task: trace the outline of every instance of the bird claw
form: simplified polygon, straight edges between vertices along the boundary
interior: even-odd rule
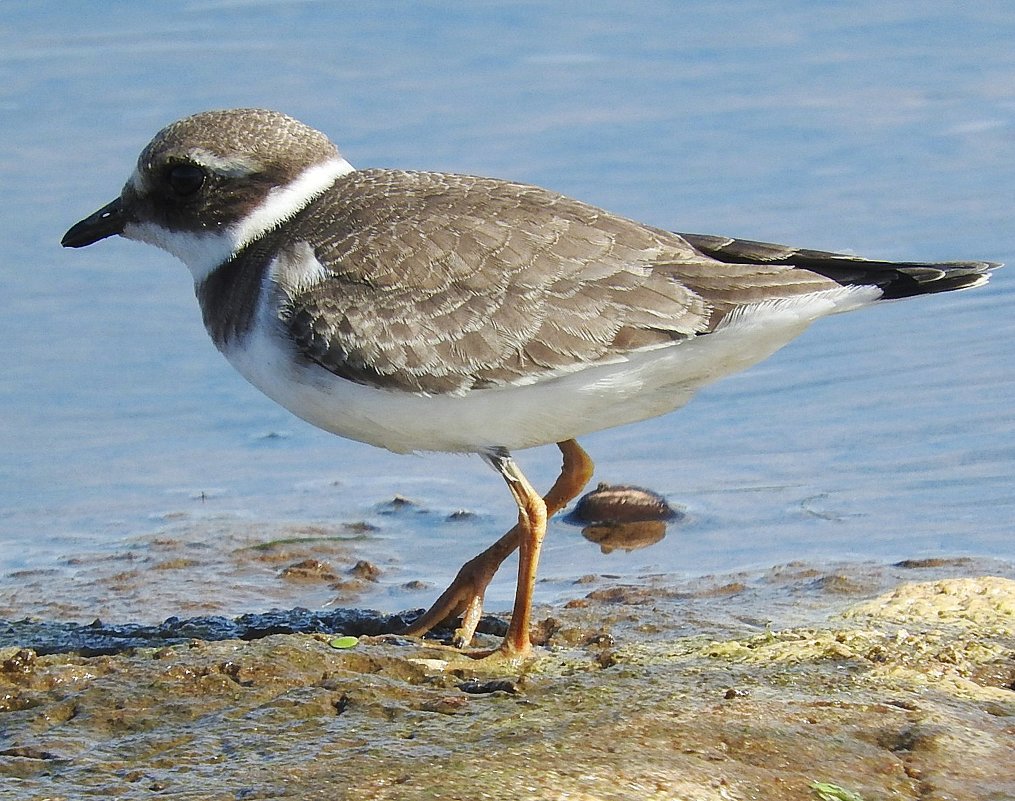
[[[441,623],[461,615],[461,623],[454,632],[453,643],[456,648],[466,648],[471,643],[482,616],[485,591],[503,561],[517,546],[517,527],[512,529],[493,545],[468,562],[462,567],[452,583],[429,609],[401,632],[410,636],[422,636]]]
[[[485,586],[470,598],[461,620],[461,625],[454,631],[453,643],[455,647],[462,649],[468,647],[474,636],[482,616]]]

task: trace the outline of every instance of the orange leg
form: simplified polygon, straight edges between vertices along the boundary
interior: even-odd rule
[[[444,620],[462,615],[462,625],[456,630],[454,644],[461,649],[469,645],[480,620],[486,588],[504,560],[519,546],[521,532],[528,529],[528,516],[523,520],[522,510],[532,505],[531,499],[525,499],[520,505],[519,523],[488,548],[463,566],[452,583],[427,612],[406,629],[405,634],[420,636]],[[551,489],[541,501],[545,506],[545,517],[552,516],[578,495],[592,477],[593,462],[575,440],[568,440],[557,444],[563,456],[561,472]],[[510,488],[513,483],[505,476]],[[529,590],[529,604],[532,598]]]
[[[541,546],[546,533],[547,509],[545,502],[531,485],[511,458],[501,459],[492,462],[504,478],[519,508],[519,564],[515,598],[508,630],[502,643],[495,653],[500,656],[511,658],[526,656],[531,649],[529,633],[532,601]]]

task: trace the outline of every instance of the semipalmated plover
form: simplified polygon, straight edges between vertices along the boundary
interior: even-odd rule
[[[758,362],[789,342],[818,317],[863,307],[876,301],[978,286],[996,265],[988,262],[892,263],[729,238],[673,233],[639,223],[535,186],[465,175],[380,169],[354,170],[325,135],[281,113],[253,108],[200,113],[164,127],[144,149],[119,198],[69,229],[61,244],[78,248],[115,234],[156,245],[181,259],[192,272],[205,326],[219,349],[250,382],[295,414],[322,429],[396,452],[437,451],[478,453],[502,475],[519,508],[519,524],[462,568],[455,582],[410,631],[421,634],[445,618],[463,613],[458,644],[469,643],[480,615],[485,587],[505,557],[520,546],[518,585],[508,633],[496,654],[513,657],[528,653],[531,598],[546,519],[578,494],[592,475],[592,462],[574,439],[583,434],[664,414],[684,405],[699,387]],[[544,498],[531,486],[510,455],[512,450],[556,442],[564,455],[560,477]]]

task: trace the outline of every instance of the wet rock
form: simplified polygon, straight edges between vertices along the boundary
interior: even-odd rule
[[[253,640],[276,634],[313,633],[342,633],[356,635],[374,635],[398,631],[405,626],[405,619],[399,615],[384,615],[371,610],[342,609],[319,611],[296,608],[247,614],[230,619],[220,616],[201,616],[184,619],[172,617],[157,625],[125,624],[106,624],[98,620],[86,625],[36,621],[0,621],[0,648],[18,643],[28,645],[39,655],[58,653],[77,653],[83,656],[109,655],[140,648],[156,648],[186,643],[192,640],[219,641],[232,639]]]
[[[420,704],[418,708],[422,711],[427,712],[432,712],[444,715],[451,715],[460,714],[465,712],[470,708],[469,698],[462,696],[446,696],[438,698],[429,699]]]
[[[815,788],[841,787],[865,799],[1015,798],[1015,766],[1010,758],[1015,695],[1008,683],[1013,658],[1012,580],[982,576],[940,577],[914,585],[896,585],[892,574],[821,568],[815,577],[799,566],[781,572],[781,584],[769,573],[640,583],[651,605],[597,602],[548,614],[549,645],[534,662],[487,664],[402,637],[363,635],[354,650],[332,649],[323,611],[289,610],[231,619],[176,619],[163,632],[260,633],[257,639],[158,641],[108,657],[37,651],[27,621],[0,624],[0,633],[13,639],[0,654],[0,697],[31,698],[32,704],[4,708],[0,784],[12,801],[100,796],[148,801],[157,792],[183,798],[319,798],[373,801],[473,798],[481,787],[505,800],[591,798],[603,801],[748,798],[784,801],[815,797]],[[879,587],[861,602],[808,587],[820,575],[840,575]],[[350,613],[335,629],[350,634],[357,616],[377,627],[384,616]],[[106,621],[74,630],[94,635],[129,632]],[[747,612],[773,623],[767,631],[743,622]],[[743,591],[705,596],[707,588],[733,585]],[[312,633],[262,634],[303,627]],[[632,579],[620,596],[640,588]]]
[[[34,670],[38,660],[36,652],[33,650],[25,648],[17,648],[8,656],[1,655],[0,670],[2,673],[12,677],[28,675]]]
[[[864,592],[869,592],[871,588],[869,584],[859,581],[854,578],[837,574],[832,574],[818,578],[811,583],[811,588],[824,592],[845,595],[859,595]]]
[[[17,757],[28,759],[45,761],[59,759],[62,757],[54,753],[31,746],[20,746],[0,750],[0,756]]]
[[[181,558],[169,559],[159,562],[151,566],[153,570],[184,570],[196,567],[201,563],[198,560],[190,558]]]
[[[410,513],[425,513],[426,509],[421,506],[417,501],[401,495],[397,495],[385,502],[378,504],[375,508],[378,513],[384,515],[392,515]]]
[[[356,521],[352,522],[342,523],[343,530],[353,533],[372,533],[380,530],[377,525],[364,521]]]
[[[943,558],[933,557],[931,558],[907,559],[894,563],[894,566],[905,569],[929,569],[954,566],[960,567],[970,564],[972,560],[965,558]]]
[[[547,645],[550,639],[563,627],[559,619],[552,617],[547,617],[537,622],[530,631],[530,640],[533,645]]]
[[[676,518],[681,514],[670,506],[664,497],[654,491],[634,486],[600,483],[596,489],[583,496],[578,502],[573,512],[568,517],[571,521],[583,524],[608,523],[631,523],[651,521],[668,521]]]
[[[988,687],[996,687],[1015,691],[1015,655],[1011,658],[988,663],[979,666],[970,674],[970,679],[978,685]]]
[[[651,603],[656,597],[656,593],[651,588],[627,586],[615,586],[592,591],[586,595],[587,600],[604,602],[614,604],[626,604],[631,605]]]
[[[328,563],[315,559],[305,559],[285,567],[280,573],[280,577],[287,580],[302,582],[333,581],[338,577]]]
[[[375,582],[379,579],[382,574],[382,570],[372,563],[366,560],[360,560],[348,571],[352,576],[366,581]]]
[[[518,683],[509,679],[498,679],[486,680],[472,679],[458,685],[459,689],[468,694],[490,694],[500,692],[515,695],[521,692]]]
[[[476,514],[469,510],[463,509],[459,509],[448,515],[447,520],[453,522],[465,522],[473,520],[476,518]]]
[[[707,598],[713,598],[736,595],[745,592],[748,588],[746,584],[740,581],[733,581],[707,586],[695,592],[696,597]]]

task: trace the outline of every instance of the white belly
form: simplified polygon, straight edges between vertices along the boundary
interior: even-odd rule
[[[598,430],[658,416],[683,406],[698,388],[754,364],[789,342],[818,317],[868,304],[881,295],[876,288],[854,287],[822,291],[808,296],[744,307],[714,332],[657,349],[637,352],[624,359],[521,386],[476,390],[462,396],[438,396],[378,389],[337,377],[316,364],[297,359],[294,345],[287,339],[270,302],[262,301],[259,322],[243,342],[224,353],[237,370],[261,391],[299,417],[326,431],[401,453],[415,451],[478,452],[495,446],[517,449],[558,442]]]

